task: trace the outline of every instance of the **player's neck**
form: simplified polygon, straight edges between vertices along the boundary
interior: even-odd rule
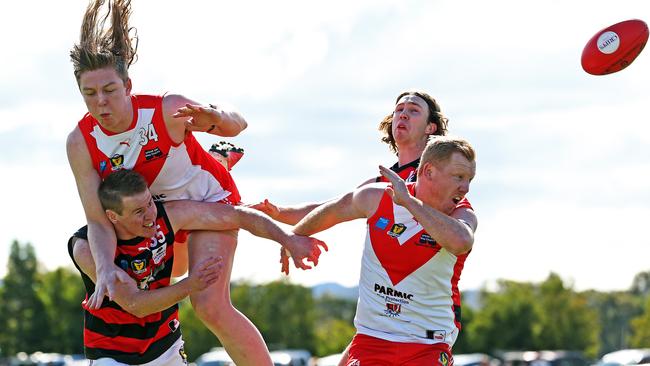
[[[410,144],[398,147],[399,151],[398,158],[398,165],[401,166],[408,164],[420,158],[423,151],[426,146],[426,142],[422,143],[418,143]]]

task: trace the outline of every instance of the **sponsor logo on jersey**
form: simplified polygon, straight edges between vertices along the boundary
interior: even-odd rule
[[[157,195],[152,195],[152,199],[157,202],[164,202],[167,197],[165,194],[159,194]]]
[[[442,366],[448,366],[449,364],[449,357],[446,352],[442,351],[440,354],[439,361]]]
[[[408,300],[412,300],[414,295],[396,290],[390,287],[388,287],[375,283],[374,286],[374,292],[380,294],[394,297]]]
[[[112,168],[113,171],[123,168],[124,160],[124,156],[120,154],[116,154],[112,156],[111,155],[110,161]]]
[[[155,147],[155,148],[147,150],[144,151],[144,154],[145,158],[147,161],[163,157],[163,154],[161,150],[157,147]]]
[[[100,173],[103,173],[106,169],[107,165],[106,161],[102,161],[99,163],[99,167]]]
[[[146,263],[146,259],[136,259],[131,262],[131,267],[132,271],[136,274],[141,274],[145,272],[147,268]]]
[[[184,345],[183,344],[179,350],[179,355],[181,356],[183,363],[187,365],[188,364],[187,355],[184,349]]]
[[[388,233],[388,235],[394,238],[396,238],[403,234],[407,227],[407,226],[402,223],[395,223],[391,228]]]
[[[125,145],[130,148],[130,144],[129,140],[126,140],[122,141],[118,144],[121,145]]]
[[[401,304],[400,304],[388,302],[386,304],[386,310],[384,310],[385,314],[390,317],[396,317],[400,315],[401,311]]]
[[[348,364],[347,362],[346,366],[361,366],[360,360],[353,358],[351,359],[349,359]]]
[[[380,217],[375,224],[375,227],[381,230],[385,229],[390,221],[389,219],[382,217]]]
[[[435,248],[436,244],[437,244],[435,240],[429,235],[427,233],[423,233],[420,237],[416,245],[424,246],[432,248]]]

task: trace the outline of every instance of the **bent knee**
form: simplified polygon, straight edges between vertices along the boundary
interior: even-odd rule
[[[191,303],[197,315],[203,320],[213,324],[222,322],[225,319],[232,317],[232,313],[236,311],[229,298],[222,296],[214,297],[216,296],[201,296],[201,294],[194,294],[190,296]]]

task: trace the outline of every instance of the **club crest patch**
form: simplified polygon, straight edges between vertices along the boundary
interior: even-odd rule
[[[388,233],[388,235],[394,238],[398,237],[404,233],[407,227],[407,226],[401,223],[395,223],[391,228]]]
[[[136,274],[141,274],[145,272],[147,267],[146,268],[146,263],[147,263],[146,259],[136,259],[131,262],[131,267],[132,271]]]
[[[111,166],[113,171],[123,168],[124,160],[124,156],[120,154],[114,154],[110,159]]]

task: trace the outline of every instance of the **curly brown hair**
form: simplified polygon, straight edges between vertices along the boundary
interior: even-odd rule
[[[99,13],[106,0],[91,0],[85,13],[81,27],[79,44],[74,45],[70,53],[71,60],[73,64],[75,76],[78,84],[82,73],[107,67],[113,67],[124,82],[128,81],[128,67],[137,60],[136,54],[138,41],[136,28],[129,28],[128,22],[131,14],[130,0],[108,0],[108,9],[105,15],[100,18]],[[110,18],[112,23],[108,29],[104,29],[105,23]]]
[[[428,115],[427,119],[428,123],[434,123],[437,127],[433,135],[446,135],[447,133],[448,119],[442,114],[440,106],[435,99],[428,94],[422,91],[405,91],[398,96],[395,102],[396,105],[402,97],[408,95],[413,95],[422,98],[426,103],[428,107]],[[392,132],[393,112],[385,117],[383,119],[379,124],[378,129],[383,134],[382,141],[388,144],[391,151],[397,154],[398,150]]]

